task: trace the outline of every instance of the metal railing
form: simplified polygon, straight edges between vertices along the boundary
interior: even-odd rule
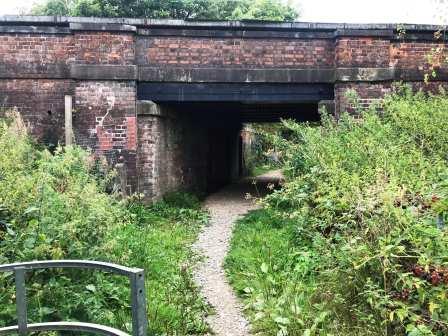
[[[0,272],[13,272],[15,276],[16,298],[16,302],[18,325],[8,327],[0,328],[0,335],[15,333],[19,333],[19,335],[26,335],[30,332],[41,331],[68,331],[85,332],[111,336],[129,336],[125,332],[109,327],[96,324],[76,322],[59,322],[28,324],[27,319],[27,305],[25,281],[25,272],[39,269],[62,268],[93,269],[112,273],[128,277],[130,279],[131,291],[132,323],[132,336],[146,336],[148,320],[147,322],[144,270],[126,267],[104,262],[76,260],[64,260],[62,261],[37,261],[4,265],[0,265]]]

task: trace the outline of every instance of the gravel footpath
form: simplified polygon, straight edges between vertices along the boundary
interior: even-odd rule
[[[200,286],[202,294],[217,314],[209,316],[208,322],[215,335],[230,336],[238,336],[249,335],[250,330],[248,322],[243,315],[241,305],[228,282],[223,267],[223,263],[228,250],[234,224],[238,218],[250,211],[257,208],[256,204],[251,200],[246,200],[246,194],[249,193],[254,196],[258,196],[258,192],[265,193],[267,184],[278,182],[281,177],[281,173],[274,171],[255,178],[257,187],[252,183],[253,179],[245,179],[222,190],[208,197],[203,205],[209,212],[211,217],[209,225],[204,228],[194,246],[195,250],[204,256],[204,261],[199,264],[195,272],[196,283]]]

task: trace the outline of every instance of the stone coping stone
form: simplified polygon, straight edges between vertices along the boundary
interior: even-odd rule
[[[0,17],[0,26],[8,26],[13,25],[26,26],[30,25],[61,26],[71,26],[83,30],[103,30],[109,26],[114,29],[135,31],[138,28],[163,27],[191,29],[205,28],[231,30],[252,30],[269,31],[273,30],[325,31],[339,32],[344,31],[367,31],[371,30],[378,31],[396,31],[398,26],[406,31],[413,32],[433,32],[438,30],[442,27],[438,25],[420,24],[359,24],[337,23],[292,22],[276,22],[251,20],[235,21],[199,21],[189,20],[155,19],[115,18],[98,18],[54,16],[32,16],[4,15]],[[357,34],[362,34],[362,32],[357,32]]]

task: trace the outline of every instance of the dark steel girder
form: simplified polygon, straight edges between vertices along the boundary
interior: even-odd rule
[[[300,84],[264,83],[157,83],[153,82],[149,83],[138,83],[137,95],[139,100],[151,100],[158,103],[173,102],[232,102],[255,103],[304,103],[317,102],[321,100],[330,100],[334,99],[334,88],[332,84]]]

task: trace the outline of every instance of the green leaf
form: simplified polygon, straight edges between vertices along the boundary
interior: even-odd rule
[[[8,226],[6,226],[6,230],[9,235],[12,236],[16,236],[16,233]]]
[[[40,307],[39,310],[39,315],[42,316],[47,316],[52,314],[57,310],[47,307]]]
[[[433,314],[435,310],[439,308],[441,306],[433,302],[430,302],[429,305],[428,310],[429,308],[430,313]]]
[[[249,294],[253,293],[253,288],[250,287],[246,287],[242,290],[246,293]]]
[[[286,336],[288,335],[288,331],[284,328],[282,328],[277,332],[276,336]]]
[[[96,292],[96,287],[94,285],[90,284],[86,286],[86,289],[91,292],[93,293]]]
[[[286,325],[290,323],[290,320],[288,318],[284,317],[276,317],[274,320],[277,324]]]
[[[24,215],[28,215],[39,211],[40,209],[38,207],[32,206],[30,207],[29,207],[24,211]]]
[[[34,237],[29,237],[31,238],[28,238],[24,241],[23,246],[28,249],[33,249],[35,245],[35,241],[36,241]]]
[[[257,321],[265,317],[265,313],[263,312],[257,312],[254,316],[254,321]]]
[[[405,309],[399,309],[397,312],[397,316],[398,316],[401,322],[405,321],[404,320],[408,315],[408,311]]]
[[[268,265],[266,263],[262,263],[260,268],[263,273],[268,273]]]

